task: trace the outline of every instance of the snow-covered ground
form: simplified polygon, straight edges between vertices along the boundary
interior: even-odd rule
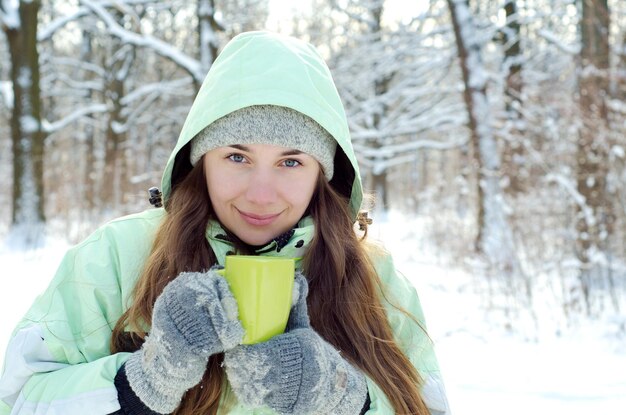
[[[440,266],[436,254],[429,251],[423,240],[418,244],[419,223],[391,213],[385,222],[373,227],[372,236],[383,241],[395,258],[397,267],[417,288],[426,316],[429,332],[434,341],[447,389],[453,415],[562,415],[596,414],[611,415],[626,415],[626,341],[614,333],[611,324],[581,323],[578,328],[563,332],[558,336],[544,332],[532,341],[523,340],[521,336],[492,326],[479,297],[470,288],[476,280],[465,272]],[[539,319],[555,313],[539,311]]]
[[[480,299],[467,288],[472,282],[471,276],[464,272],[438,265],[435,256],[425,250],[416,240],[416,224],[392,213],[386,222],[375,224],[370,235],[382,239],[395,256],[397,266],[417,287],[424,307],[431,336],[435,343],[447,388],[453,415],[527,415],[573,415],[584,414],[621,415],[626,413],[626,345],[604,325],[586,324],[557,336],[542,335],[538,340],[526,341],[519,336],[505,332],[490,325],[480,304]],[[52,240],[43,249],[32,251],[17,251],[0,247],[0,358],[3,354],[12,329],[39,292],[43,290],[52,276],[68,245],[64,241]]]

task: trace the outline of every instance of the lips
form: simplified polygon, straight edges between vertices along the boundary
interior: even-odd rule
[[[265,226],[270,224],[274,222],[280,215],[280,213],[276,214],[269,214],[261,215],[242,211],[237,209],[240,215],[245,222],[251,225],[256,226]]]

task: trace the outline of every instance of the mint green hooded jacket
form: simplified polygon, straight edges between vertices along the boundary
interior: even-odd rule
[[[16,328],[8,345],[0,383],[0,414],[58,414],[67,415],[108,414],[120,409],[113,380],[130,353],[111,354],[109,348],[111,331],[121,314],[127,309],[130,295],[150,251],[156,230],[166,214],[165,209],[152,209],[115,220],[98,229],[84,241],[67,252],[47,290],[39,296]],[[235,37],[223,50],[211,68],[189,112],[174,150],[165,168],[162,181],[164,200],[190,169],[188,142],[200,131],[218,118],[246,106],[268,104],[288,107],[304,113],[320,124],[337,140],[338,148],[332,184],[350,198],[350,207],[355,217],[362,200],[361,180],[344,110],[329,70],[313,46],[297,40],[265,32],[248,32]],[[423,313],[414,287],[403,277],[397,274],[390,256],[385,253],[373,258],[383,286],[382,300],[387,308],[390,325],[398,342],[425,381],[423,393],[432,414],[448,413],[447,401],[432,343],[423,329],[389,303],[394,304],[411,313],[425,327]],[[305,218],[299,223],[292,240],[305,240],[305,246],[299,248],[290,243],[279,252],[271,250],[263,255],[301,256],[313,234],[312,220]],[[368,378],[368,387],[371,403],[369,414],[393,414],[390,403],[377,385]],[[218,223],[207,226],[207,239],[221,264],[230,245],[214,236],[220,231]],[[228,409],[230,414],[272,414],[270,410],[252,410],[236,404]]]

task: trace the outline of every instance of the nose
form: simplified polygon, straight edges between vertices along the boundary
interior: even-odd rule
[[[271,172],[258,170],[251,176],[246,193],[246,198],[250,203],[258,205],[268,205],[273,203],[276,201],[278,193],[276,187],[277,181],[272,176]]]

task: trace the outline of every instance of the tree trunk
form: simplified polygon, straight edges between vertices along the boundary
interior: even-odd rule
[[[95,153],[95,128],[91,125],[84,126],[84,135],[85,151],[83,165],[83,172],[82,176],[84,191],[84,209],[88,215],[93,214],[99,202],[97,195],[97,184],[95,179],[97,175],[95,171],[97,165],[97,161]],[[90,62],[94,59],[93,55],[92,34],[88,31],[84,29],[82,35],[81,60],[84,62]],[[93,73],[89,72],[85,75],[87,80],[93,80],[95,77]],[[90,100],[93,101],[97,99],[93,91],[89,91]]]
[[[522,72],[520,40],[520,26],[518,10],[516,0],[506,0],[504,7],[506,16],[506,25],[504,30],[503,41],[505,48],[505,63],[507,68],[506,85],[505,93],[506,97],[506,107],[507,113],[519,113],[520,108],[518,106],[521,102],[522,87],[521,70]]]
[[[527,173],[524,169],[524,148],[522,142],[524,138],[524,128],[522,127],[520,110],[522,106],[522,83],[521,70],[522,72],[520,41],[520,27],[518,10],[516,0],[506,0],[504,7],[506,16],[506,23],[502,39],[504,45],[506,78],[505,93],[505,107],[507,116],[508,134],[504,141],[503,160],[503,171],[508,179],[507,191],[513,195],[522,192],[525,187],[525,178]]]
[[[578,210],[576,252],[581,263],[580,282],[587,312],[590,312],[590,289],[597,274],[594,272],[593,257],[595,251],[604,252],[608,249],[608,241],[613,231],[613,214],[611,198],[607,188],[609,138],[607,101],[609,92],[609,25],[610,21],[607,0],[582,0],[581,34],[582,40],[580,78],[579,82],[582,125],[579,134],[577,145],[577,169],[576,176],[578,192],[584,197],[584,205]]]
[[[475,164],[478,169],[478,230],[475,242],[475,248],[478,253],[485,254],[495,268],[506,275],[519,271],[514,250],[513,239],[502,204],[502,192],[499,185],[500,159],[490,121],[491,117],[486,92],[486,81],[480,54],[480,45],[474,34],[476,33],[467,0],[447,0],[453,25],[464,83],[464,99],[468,114],[468,121],[471,138],[472,155],[475,159]]]
[[[41,124],[41,113],[39,61],[37,46],[37,26],[40,1],[20,1],[19,6],[20,26],[13,28],[5,28],[11,59],[11,78],[13,85],[14,98],[11,122],[13,161],[12,229],[21,242],[28,245],[38,244],[42,228],[45,222],[43,176],[44,141],[45,137]]]
[[[197,8],[198,22],[199,43],[198,47],[201,66],[204,73],[208,73],[211,66],[217,56],[219,43],[217,37],[217,33],[220,28],[215,18],[215,0],[198,0]],[[200,84],[196,84],[196,91],[200,89]]]
[[[101,197],[103,198],[103,207],[110,209],[117,209],[121,200],[120,194],[121,178],[125,177],[126,172],[123,147],[126,139],[126,133],[119,130],[119,126],[124,124],[122,113],[122,108],[121,99],[124,95],[124,81],[116,78],[116,71],[113,69],[110,73],[112,77],[107,84],[106,94],[107,102],[113,107],[108,114],[108,119],[105,140],[105,172],[103,178]]]
[[[617,94],[616,98],[622,101],[626,102],[626,34],[625,32],[622,42],[622,46],[617,56],[619,60],[619,63],[617,67]]]
[[[128,44],[118,39],[112,39],[111,52],[104,58],[107,77],[105,87],[105,101],[111,109],[108,115],[105,146],[105,155],[104,172],[101,195],[104,209],[117,210],[123,200],[123,195],[126,187],[123,183],[128,183],[128,161],[126,157],[125,147],[127,138],[126,128],[127,118],[122,101],[126,93],[126,80],[135,58],[135,46]],[[118,21],[123,24],[124,14],[117,12],[115,16]]]

